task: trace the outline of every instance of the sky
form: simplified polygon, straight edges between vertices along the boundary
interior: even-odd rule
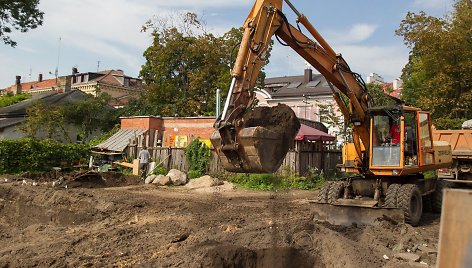
[[[45,79],[53,78],[57,67],[59,76],[70,74],[73,67],[77,67],[80,72],[93,72],[98,70],[121,69],[128,75],[137,77],[144,61],[143,53],[152,41],[148,33],[141,33],[141,27],[146,21],[154,16],[167,16],[189,11],[198,13],[206,23],[209,32],[220,35],[235,27],[241,27],[253,4],[254,0],[59,0],[41,0],[39,8],[45,13],[43,26],[25,33],[14,32],[10,37],[19,43],[16,49],[0,43],[0,89],[14,84],[16,75],[22,76],[22,82],[35,81],[41,73]],[[399,76],[408,59],[409,50],[403,43],[402,37],[395,36],[395,31],[408,11],[416,12],[424,11],[429,15],[441,17],[452,10],[453,0],[361,0],[357,1],[347,0],[291,0],[294,6],[303,13],[333,48],[336,52],[341,53],[354,71],[361,74],[364,78],[370,73],[377,73],[387,81],[391,81]],[[304,60],[289,48],[275,44],[269,64],[265,69],[267,77],[302,75],[306,65]],[[292,24],[295,24],[293,12],[284,4],[284,11]]]

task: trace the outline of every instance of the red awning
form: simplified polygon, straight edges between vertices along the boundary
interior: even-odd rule
[[[295,140],[319,141],[334,141],[335,137],[326,133],[322,131],[308,126],[303,124],[302,123],[299,131],[295,138]]]

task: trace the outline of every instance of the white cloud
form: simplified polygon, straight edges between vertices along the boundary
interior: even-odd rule
[[[371,37],[377,29],[377,25],[365,24],[354,24],[349,30],[344,32],[340,31],[336,31],[336,33],[328,33],[327,35],[329,40],[332,40],[333,43],[359,43],[364,41]]]
[[[400,76],[403,68],[408,60],[408,52],[402,46],[371,46],[349,45],[334,46],[335,51],[340,52],[348,63],[353,71],[362,75],[364,79],[370,73],[374,72],[380,74],[388,81],[392,80]],[[269,65],[266,68],[267,77],[297,75],[302,75],[305,68],[305,61],[290,48],[275,45],[273,50]]]

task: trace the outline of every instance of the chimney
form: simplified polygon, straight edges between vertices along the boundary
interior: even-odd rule
[[[76,74],[80,73],[78,72],[78,68],[77,67],[73,67],[72,70],[72,82],[74,85],[77,81],[77,77]]]
[[[43,75],[40,73],[38,77],[38,82],[42,82],[43,80]]]
[[[312,70],[308,68],[304,70],[304,82],[306,83],[310,83],[308,82],[312,81]]]
[[[12,93],[16,94],[20,94],[22,93],[21,80],[21,76],[16,76],[16,80],[14,88],[14,92]]]

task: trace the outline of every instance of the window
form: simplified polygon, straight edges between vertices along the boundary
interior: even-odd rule
[[[430,129],[429,122],[429,114],[420,112],[419,115],[419,134],[420,132],[419,141],[419,145],[421,149],[422,165],[426,165],[433,164],[434,160],[434,156],[432,150],[432,145]]]
[[[401,147],[399,142],[400,136],[400,118],[398,117],[391,116],[384,114],[386,115],[375,115],[372,120],[373,120],[372,137],[372,166],[391,166],[395,167],[400,166],[400,151]]]

